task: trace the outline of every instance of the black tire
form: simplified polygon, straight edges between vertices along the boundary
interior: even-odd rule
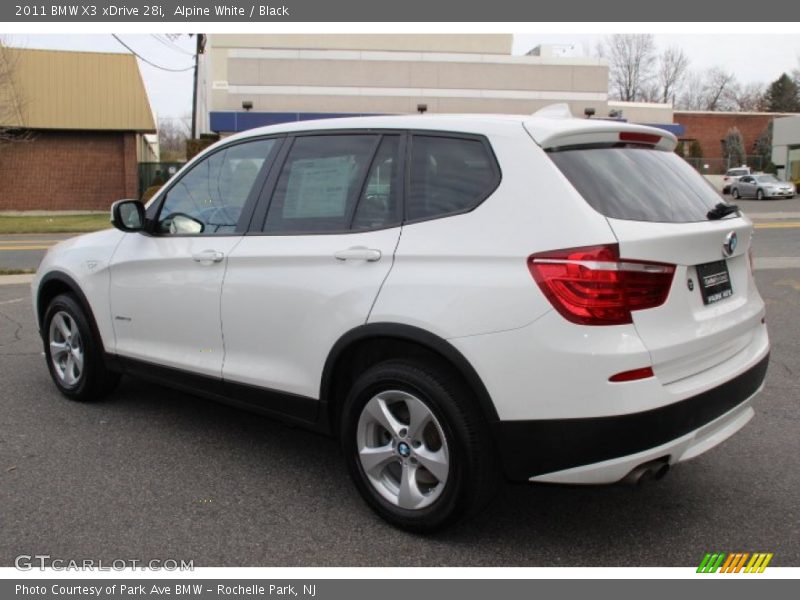
[[[760,189],[758,189],[756,195],[756,199],[760,201],[763,200],[764,200],[764,194],[762,190]]]
[[[344,404],[341,419],[341,444],[349,472],[358,490],[369,506],[380,516],[393,525],[416,533],[427,533],[442,529],[461,519],[474,515],[488,504],[497,488],[498,471],[488,426],[465,385],[445,371],[407,361],[382,362],[365,371],[353,385]],[[357,429],[363,409],[379,392],[398,390],[412,395],[421,401],[433,414],[444,434],[449,454],[449,471],[442,489],[430,505],[416,509],[402,508],[383,497],[367,476],[360,460],[357,441]]]
[[[119,382],[120,375],[107,369],[104,361],[102,342],[94,335],[87,316],[79,301],[71,294],[61,294],[53,299],[48,306],[44,316],[42,332],[46,363],[51,376],[57,388],[63,395],[72,400],[86,402],[99,400],[111,392]],[[54,317],[65,313],[79,332],[80,345],[83,355],[83,367],[75,381],[68,383],[58,373],[51,354],[50,333]]]
[[[732,195],[734,199],[738,199],[740,198],[740,194],[739,193],[738,188],[733,188],[732,193]]]

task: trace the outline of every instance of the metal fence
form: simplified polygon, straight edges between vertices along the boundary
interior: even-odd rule
[[[742,166],[743,165],[733,163],[729,157],[725,158],[696,158],[684,157],[685,160],[694,168],[703,175],[723,175],[729,169]],[[756,155],[748,155],[745,161],[745,165],[756,171],[764,171],[771,167],[769,161],[764,160],[764,157]]]
[[[179,162],[141,162],[138,168],[138,183],[139,187],[138,191],[140,199],[149,187],[162,185],[172,177],[185,163]]]

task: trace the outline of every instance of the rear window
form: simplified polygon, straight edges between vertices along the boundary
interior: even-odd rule
[[[550,152],[549,156],[576,189],[595,210],[608,217],[627,220],[658,222],[693,222],[706,220],[708,211],[723,200],[710,184],[680,157],[671,152],[635,147],[605,147],[601,148],[576,148]]]

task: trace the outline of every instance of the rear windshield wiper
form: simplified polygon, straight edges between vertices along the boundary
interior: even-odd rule
[[[739,214],[739,208],[737,205],[720,202],[707,212],[707,218],[710,220],[718,220],[730,214],[735,213]]]

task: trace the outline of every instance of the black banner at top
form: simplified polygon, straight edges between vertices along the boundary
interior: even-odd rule
[[[780,22],[800,20],[800,3],[783,0],[762,0],[756,5],[738,0],[729,0],[723,3],[716,0],[601,0],[555,2],[543,0],[396,0],[390,1],[362,0],[122,0],[114,2],[103,0],[14,0],[0,4],[0,19],[4,22],[340,22],[645,22]]]

